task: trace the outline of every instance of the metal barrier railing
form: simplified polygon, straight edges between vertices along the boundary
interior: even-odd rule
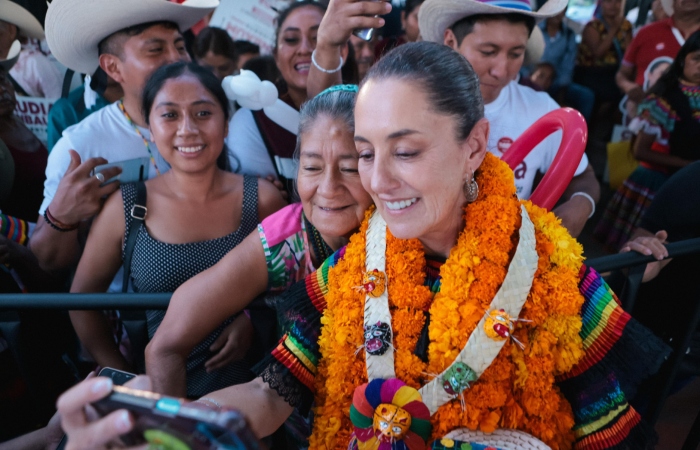
[[[35,309],[80,310],[106,310],[110,309],[129,310],[167,309],[172,293],[100,293],[80,294],[58,293],[42,293],[40,294],[0,294],[0,311]],[[633,306],[637,291],[641,283],[646,263],[658,261],[653,257],[631,252],[600,257],[586,261],[586,265],[602,273],[624,269],[628,269],[626,276],[625,291],[620,297],[624,308],[629,311]],[[685,351],[689,346],[694,331],[700,322],[700,302],[697,302],[696,310],[688,315],[689,323],[682,339],[675,343],[673,353],[659,377],[665,382],[663,386],[655,391],[655,395],[646,411],[645,418],[653,425],[658,418],[662,407],[680,368]],[[670,243],[666,247],[671,258],[700,253],[700,238]],[[700,440],[700,414],[683,448],[695,448]],[[694,292],[700,299],[700,282]]]
[[[167,309],[172,293],[49,293],[29,294],[0,294],[0,310],[33,309],[87,310],[107,310],[111,309],[126,310]]]
[[[56,309],[67,310],[112,309],[167,309],[171,293],[83,293],[79,294],[61,293],[42,293],[40,294],[0,294],[0,310],[29,309]],[[601,257],[586,261],[586,265],[593,268],[602,273],[625,268],[639,266],[643,267],[646,263],[657,261],[652,257],[633,252],[629,252]],[[700,238],[667,244],[669,258],[700,252]]]

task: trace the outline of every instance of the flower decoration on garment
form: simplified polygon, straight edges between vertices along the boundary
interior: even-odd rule
[[[446,370],[442,377],[443,387],[449,396],[457,396],[470,387],[470,383],[475,382],[478,378],[477,374],[466,364],[460,361],[454,363],[451,367]]]
[[[353,402],[350,408],[350,418],[354,428],[354,433],[349,448],[356,448],[360,450],[424,450],[431,433],[430,413],[419,392],[397,379],[376,379],[368,383],[364,384],[355,389],[353,397]]]
[[[379,271],[378,269],[374,269],[374,270],[366,272],[363,277],[362,286],[357,286],[356,289],[367,294],[368,295],[373,298],[378,298],[385,292],[387,283],[387,278],[384,272]]]
[[[364,342],[365,351],[371,355],[379,356],[384,354],[392,344],[392,332],[389,324],[381,322],[377,322],[376,324],[366,326],[364,332],[365,344]]]
[[[525,320],[511,317],[504,309],[495,309],[490,311],[484,322],[484,330],[486,335],[490,338],[496,340],[501,340],[512,339],[522,350],[524,347],[522,343],[512,335],[514,327],[514,322],[519,321],[527,321]]]

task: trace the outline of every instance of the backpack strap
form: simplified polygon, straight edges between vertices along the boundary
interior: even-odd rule
[[[75,72],[71,69],[67,69],[66,74],[65,72],[64,77],[62,85],[62,91],[61,98],[67,98],[69,94],[72,81]]]
[[[136,197],[130,213],[132,220],[127,223],[127,236],[125,245],[123,265],[124,269],[122,292],[127,292],[130,279],[131,263],[134,249],[139,231],[144,224],[147,213],[147,207],[146,207],[147,193],[144,181],[141,181],[134,184],[136,191]]]
[[[28,97],[30,96],[7,70],[6,75],[6,76],[9,80],[13,86],[14,89],[17,95]]]

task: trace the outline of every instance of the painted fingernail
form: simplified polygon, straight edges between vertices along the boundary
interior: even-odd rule
[[[96,382],[92,387],[92,392],[97,393],[105,393],[112,389],[113,383],[111,379],[109,378],[105,378]]]
[[[131,425],[131,420],[128,411],[120,411],[115,421],[115,425],[118,431],[124,432],[128,431]]]

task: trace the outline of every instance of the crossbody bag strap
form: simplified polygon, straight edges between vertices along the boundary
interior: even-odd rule
[[[132,219],[127,225],[127,236],[125,245],[123,265],[124,269],[122,292],[127,292],[130,277],[132,257],[139,231],[144,224],[147,213],[146,203],[147,199],[147,193],[145,183],[142,181],[135,183],[136,193],[136,197],[130,213]]]

